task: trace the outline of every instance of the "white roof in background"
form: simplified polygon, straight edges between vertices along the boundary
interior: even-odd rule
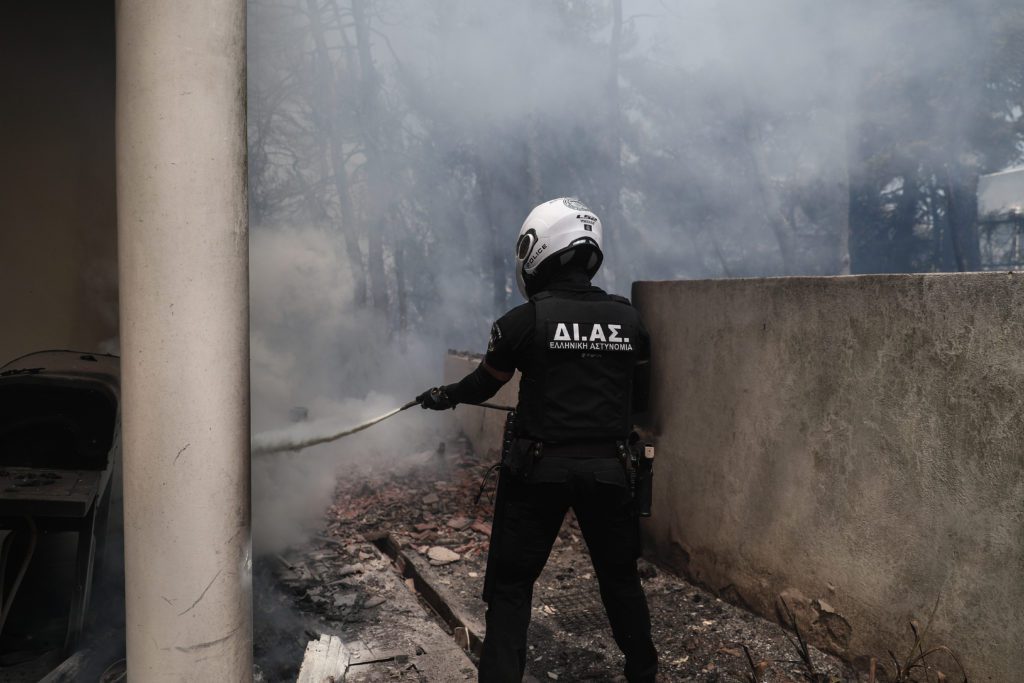
[[[978,187],[978,214],[980,218],[991,219],[1003,217],[1024,212],[1024,166],[996,173],[980,176]]]

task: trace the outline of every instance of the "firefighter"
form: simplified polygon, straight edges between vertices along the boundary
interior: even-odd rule
[[[650,616],[635,563],[640,553],[639,527],[623,462],[624,444],[631,430],[633,409],[647,399],[634,378],[649,359],[649,339],[638,313],[625,298],[607,294],[590,283],[603,261],[601,222],[589,208],[575,198],[558,198],[535,207],[525,220],[516,245],[516,277],[519,288],[528,301],[505,314],[492,327],[487,353],[480,365],[458,383],[428,390],[416,398],[425,409],[445,410],[461,403],[479,403],[491,397],[520,369],[521,377],[514,433],[506,437],[484,595],[488,605],[479,681],[521,681],[524,671],[533,586],[543,568],[567,510],[572,507],[589,550],[615,641],[625,656],[625,676],[629,682],[654,681],[658,660],[651,636]]]

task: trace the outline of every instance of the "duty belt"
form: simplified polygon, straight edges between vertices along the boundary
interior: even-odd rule
[[[559,444],[545,444],[543,448],[543,455],[556,457],[585,458],[617,457],[618,453],[617,442],[613,441],[600,441],[596,442],[578,442]]]

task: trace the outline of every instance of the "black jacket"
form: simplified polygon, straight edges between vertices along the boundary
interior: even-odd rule
[[[518,406],[520,435],[551,443],[566,443],[623,439],[629,434],[634,405],[646,403],[646,396],[635,396],[635,378],[638,368],[645,366],[650,359],[650,341],[638,312],[626,299],[609,294],[591,285],[581,273],[551,283],[544,291],[502,316],[493,326],[485,362],[493,368],[507,373],[517,369],[522,373]]]

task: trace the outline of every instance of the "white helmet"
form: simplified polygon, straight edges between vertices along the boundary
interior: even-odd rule
[[[576,198],[558,198],[546,202],[534,208],[523,223],[516,245],[516,275],[518,287],[523,296],[528,298],[527,283],[542,273],[546,276],[576,259],[591,278],[596,273],[603,259],[602,244],[602,225],[597,216]]]

